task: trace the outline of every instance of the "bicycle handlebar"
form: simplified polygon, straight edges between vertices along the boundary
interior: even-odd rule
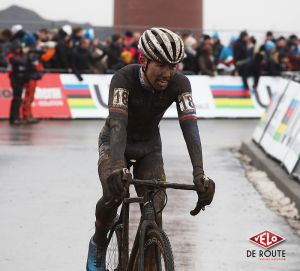
[[[194,216],[198,214],[201,210],[205,211],[205,206],[202,205],[202,203],[199,192],[197,190],[195,185],[191,185],[174,183],[169,183],[165,181],[161,181],[153,179],[152,180],[148,180],[132,179],[132,176],[127,168],[123,168],[123,180],[128,182],[128,184],[140,185],[149,186],[157,188],[167,188],[183,190],[190,190],[197,191],[198,196],[198,200],[195,209],[190,212],[191,215]]]
[[[157,188],[167,188],[183,190],[190,190],[197,191],[196,187],[195,185],[191,185],[174,183],[169,183],[165,181],[159,181],[154,179],[152,180],[146,180],[132,179],[132,180],[130,183],[130,184],[139,185],[149,186]],[[205,206],[203,206],[200,204],[199,193],[198,196],[198,201],[195,208],[189,213],[193,216],[194,216],[198,214],[201,210],[205,211]]]
[[[147,180],[133,179],[131,183],[132,184],[139,185],[152,186],[150,187],[165,188],[175,189],[184,190],[191,190],[196,191],[196,189],[195,185],[191,185],[174,183],[169,183],[165,181],[159,181],[154,179],[152,180]]]

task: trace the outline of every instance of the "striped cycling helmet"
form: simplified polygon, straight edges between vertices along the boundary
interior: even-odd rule
[[[178,35],[171,31],[167,29],[163,28],[152,28],[145,31],[140,38],[139,43],[139,49],[142,51],[146,58],[165,64],[176,64],[182,61],[184,54],[184,45],[182,39]]]

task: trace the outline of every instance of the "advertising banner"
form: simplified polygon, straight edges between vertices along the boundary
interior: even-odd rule
[[[65,93],[62,90],[62,86],[60,76],[59,74],[45,74],[42,80],[39,80],[36,90],[34,100],[32,106],[33,115],[38,118],[72,118],[71,114]],[[13,94],[7,74],[0,74],[0,118],[8,118],[9,116],[10,105]]]
[[[285,79],[279,79],[276,88],[273,89],[272,98],[270,103],[266,111],[263,113],[261,118],[254,132],[253,137],[254,141],[259,144],[260,144],[263,137],[279,105],[288,87],[289,81]],[[266,81],[268,80],[264,80],[264,82]]]
[[[289,173],[293,173],[292,172],[299,158],[300,148],[300,93],[299,91],[296,96],[291,100],[290,106],[286,115],[286,118],[290,118],[287,123],[284,135],[282,136],[281,143],[282,145],[286,146],[287,149],[282,160],[283,164],[286,168]],[[287,122],[287,120],[283,120],[283,123]],[[300,92],[300,86],[299,89]]]
[[[106,118],[108,112],[107,107],[109,85],[112,75],[94,75],[89,74],[83,75],[83,81],[79,81],[73,74],[45,74],[42,79],[38,81],[34,102],[32,106],[34,116],[40,118]],[[286,81],[275,77],[261,77],[257,91],[249,90],[244,88],[242,81],[240,77],[226,76],[219,76],[213,77],[196,75],[194,76],[188,76],[192,86],[193,94],[193,98],[199,118],[257,118],[261,116],[270,102],[272,93],[282,92]],[[8,119],[9,113],[10,103],[12,96],[12,92],[8,76],[7,74],[0,74],[0,118]],[[177,118],[177,113],[175,104],[173,104],[165,114],[164,117],[169,118]]]
[[[300,91],[300,84],[294,82],[290,82],[288,87],[279,104],[276,111],[271,120],[269,124],[261,141],[261,145],[266,152],[272,156],[282,162],[284,156],[287,151],[287,145],[282,143],[285,138],[287,129],[291,124],[294,117],[295,118],[299,105],[299,101],[296,99],[297,95]]]

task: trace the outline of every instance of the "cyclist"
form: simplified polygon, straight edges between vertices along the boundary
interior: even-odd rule
[[[199,192],[198,206],[204,207],[212,202],[215,189],[215,185],[213,181],[206,177],[203,170],[202,151],[197,122],[195,108],[192,98],[190,82],[184,75],[176,72],[176,65],[183,60],[184,48],[183,42],[179,36],[168,29],[160,28],[152,28],[145,31],[140,38],[139,47],[142,52],[141,59],[141,64],[128,65],[116,72],[111,81],[109,92],[109,115],[99,135],[99,154],[98,171],[103,190],[103,195],[96,205],[96,212],[95,233],[90,241],[87,263],[87,271],[104,271],[107,242],[107,234],[117,215],[117,209],[123,199],[126,188],[122,180],[122,169],[127,167],[129,160],[135,160],[133,171],[134,177],[138,179],[165,179],[163,163],[159,123],[168,107],[174,102],[176,102],[179,120],[180,124],[193,167],[193,176],[194,182]],[[162,194],[155,202],[155,207],[159,209],[164,204],[164,198]],[[162,220],[160,215],[157,219],[158,226],[162,227]],[[142,194],[144,190],[140,187],[136,187],[137,193]]]

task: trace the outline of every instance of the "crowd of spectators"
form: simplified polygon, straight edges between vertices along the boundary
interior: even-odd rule
[[[123,34],[114,34],[105,40],[101,40],[96,37],[92,28],[86,29],[79,27],[73,28],[69,25],[65,25],[58,29],[49,30],[44,28],[34,34],[25,30],[22,25],[14,25],[9,29],[5,29],[0,32],[0,71],[8,72],[10,81],[13,91],[13,98],[11,102],[9,121],[13,125],[37,123],[37,119],[33,118],[31,108],[37,83],[42,77],[44,72],[74,73],[79,81],[83,81],[82,74],[86,73],[105,74],[110,74],[126,65],[133,63],[139,63],[141,51],[137,48],[141,33],[128,31]],[[232,36],[228,45],[224,46],[217,31],[211,36],[203,34],[199,40],[189,31],[180,33],[185,46],[185,56],[182,62],[177,65],[177,70],[187,75],[195,75],[199,74],[208,76],[223,75],[241,76],[245,88],[249,89],[247,77],[254,77],[254,83],[251,89],[255,90],[261,75],[279,75],[283,72],[300,70],[300,41],[296,35],[275,37],[271,31],[267,32],[263,44],[258,45],[255,38],[249,35],[247,31],[243,31],[237,36]],[[25,95],[22,94],[25,88]]]
[[[69,25],[65,25],[59,29],[42,29],[34,34],[23,29],[22,25],[15,25],[10,29],[2,30],[0,37],[0,68],[9,68],[7,55],[16,44],[21,44],[23,51],[27,52],[29,47],[39,51],[39,59],[45,70],[52,71],[75,73],[80,80],[83,73],[112,73],[130,63],[138,63],[140,53],[138,49],[138,44],[140,33],[128,31],[123,34],[114,34],[105,40],[101,40],[95,36],[93,29],[84,29],[80,27],[73,28]],[[240,75],[244,77],[264,75],[278,75],[285,71],[291,71],[300,70],[300,43],[297,35],[275,37],[269,30],[266,34],[264,43],[260,45],[257,44],[255,37],[249,35],[246,31],[242,31],[238,36],[232,36],[228,45],[223,44],[217,31],[211,36],[203,34],[200,39],[196,39],[190,31],[181,33],[185,46],[185,57],[182,63],[177,68],[185,74],[220,75]]]

